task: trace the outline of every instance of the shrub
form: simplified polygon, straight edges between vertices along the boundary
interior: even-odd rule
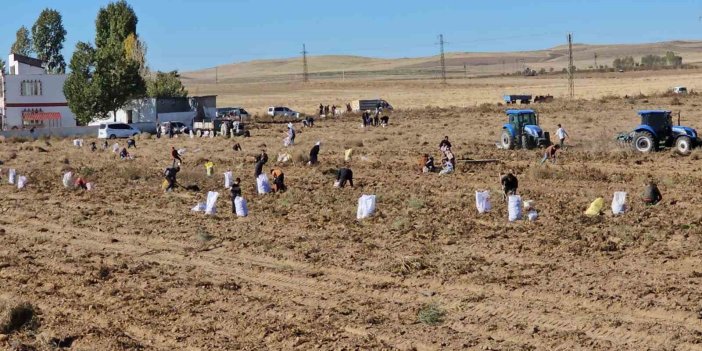
[[[446,312],[439,307],[436,303],[432,303],[422,307],[418,313],[418,318],[419,322],[429,325],[437,325],[443,322]]]
[[[4,334],[8,334],[21,329],[26,326],[31,326],[37,322],[35,318],[36,312],[34,306],[27,302],[14,304],[8,301],[2,301],[0,304],[0,333]]]
[[[419,209],[423,208],[425,204],[423,200],[415,198],[412,198],[408,200],[408,206],[413,209]]]

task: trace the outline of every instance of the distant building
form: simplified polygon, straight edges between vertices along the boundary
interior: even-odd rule
[[[66,78],[66,74],[48,74],[42,65],[42,61],[37,59],[11,53],[8,60],[9,74],[0,73],[0,116],[2,123],[2,130],[50,127],[76,127],[75,117],[69,108],[63,92],[63,88]]]
[[[108,117],[104,119],[95,120],[89,125],[98,125],[102,123],[117,122],[130,124],[141,123],[155,123],[170,121],[176,121],[191,125],[193,120],[212,119],[216,117],[216,96],[203,96],[201,97],[150,98],[137,99],[132,100],[116,111],[116,116],[113,112],[108,113]]]

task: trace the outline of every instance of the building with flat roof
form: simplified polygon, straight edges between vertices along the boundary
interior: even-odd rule
[[[48,74],[41,60],[17,54],[11,54],[8,61],[9,73],[0,72],[0,120],[2,124],[2,130],[38,128],[65,127],[72,127],[76,126],[75,116],[69,108],[63,92],[64,83],[67,77],[65,74]]]

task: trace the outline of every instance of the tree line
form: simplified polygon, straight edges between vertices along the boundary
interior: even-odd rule
[[[149,69],[146,60],[147,46],[137,33],[138,18],[132,7],[124,0],[120,0],[109,4],[99,10],[95,22],[96,31],[94,43],[78,42],[68,65],[69,71],[63,90],[69,107],[76,116],[76,120],[79,125],[85,125],[97,118],[106,118],[109,112],[114,113],[132,99],[147,97],[184,97],[188,94],[183,86],[177,71],[152,73]],[[44,64],[44,68],[51,74],[63,74],[66,70],[66,64],[61,53],[66,34],[61,15],[57,10],[47,8],[42,11],[30,32],[24,25],[16,32],[16,39],[9,52],[27,56],[36,55]],[[0,69],[4,69],[5,65],[4,61],[0,60]]]
[[[651,54],[643,56],[638,63],[632,56],[618,57],[613,60],[613,68],[620,70],[630,70],[639,67],[650,68],[681,67],[683,63],[682,57],[677,55],[672,51],[668,51],[665,55],[661,56]]]

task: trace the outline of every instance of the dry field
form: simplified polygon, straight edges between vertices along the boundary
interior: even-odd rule
[[[3,172],[0,201],[0,333],[0,350],[54,350],[59,345],[71,350],[376,350],[702,350],[702,195],[697,191],[702,180],[700,150],[684,158],[668,152],[642,156],[616,146],[612,134],[636,124],[635,109],[670,107],[671,98],[607,99],[538,105],[544,127],[552,132],[561,121],[574,138],[558,165],[538,166],[539,151],[498,151],[494,146],[503,117],[501,107],[412,109],[393,113],[390,127],[361,129],[358,116],[318,121],[314,128],[301,130],[291,151],[297,163],[284,166],[289,192],[263,196],[254,195],[253,156],[264,142],[273,161],[282,148],[283,125],[257,124],[250,139],[240,139],[244,153],[231,152],[231,139],[139,139],[135,160],[121,161],[110,152],[74,148],[69,140],[10,141],[0,143]],[[437,144],[444,135],[450,135],[456,155],[477,158],[501,158],[505,164],[474,167],[446,176],[417,174],[414,166],[419,155],[428,151],[438,157]],[[505,167],[517,170],[522,197],[534,200],[541,214],[536,222],[508,223],[505,203],[500,199],[497,173]],[[159,188],[171,145],[187,149],[180,184],[198,184],[202,191],[164,194]],[[628,191],[631,211],[622,216],[584,217],[581,212],[599,195],[609,202],[614,191]],[[242,178],[251,216],[241,219],[233,217],[221,173],[229,169]],[[351,164],[358,187],[334,190],[330,171],[342,163],[343,149],[349,146],[357,151]],[[644,207],[638,200],[644,178],[649,175],[658,179],[665,201],[656,207]],[[62,171],[75,169],[97,185],[93,192],[66,190],[61,183]],[[677,106],[686,124],[702,128],[698,96],[689,96]],[[378,211],[373,218],[359,222],[355,220],[357,198],[362,194],[378,195]],[[34,309],[33,321],[15,331],[18,323],[8,323],[8,307],[28,301]],[[209,217],[189,211],[210,190],[220,191],[217,215]],[[494,211],[484,215],[476,214],[474,191],[491,189]],[[303,158],[317,139],[323,141],[319,168],[302,166]],[[28,188],[20,191],[6,183],[9,167],[30,178]],[[207,157],[216,163],[216,177],[206,178],[203,164]]]

